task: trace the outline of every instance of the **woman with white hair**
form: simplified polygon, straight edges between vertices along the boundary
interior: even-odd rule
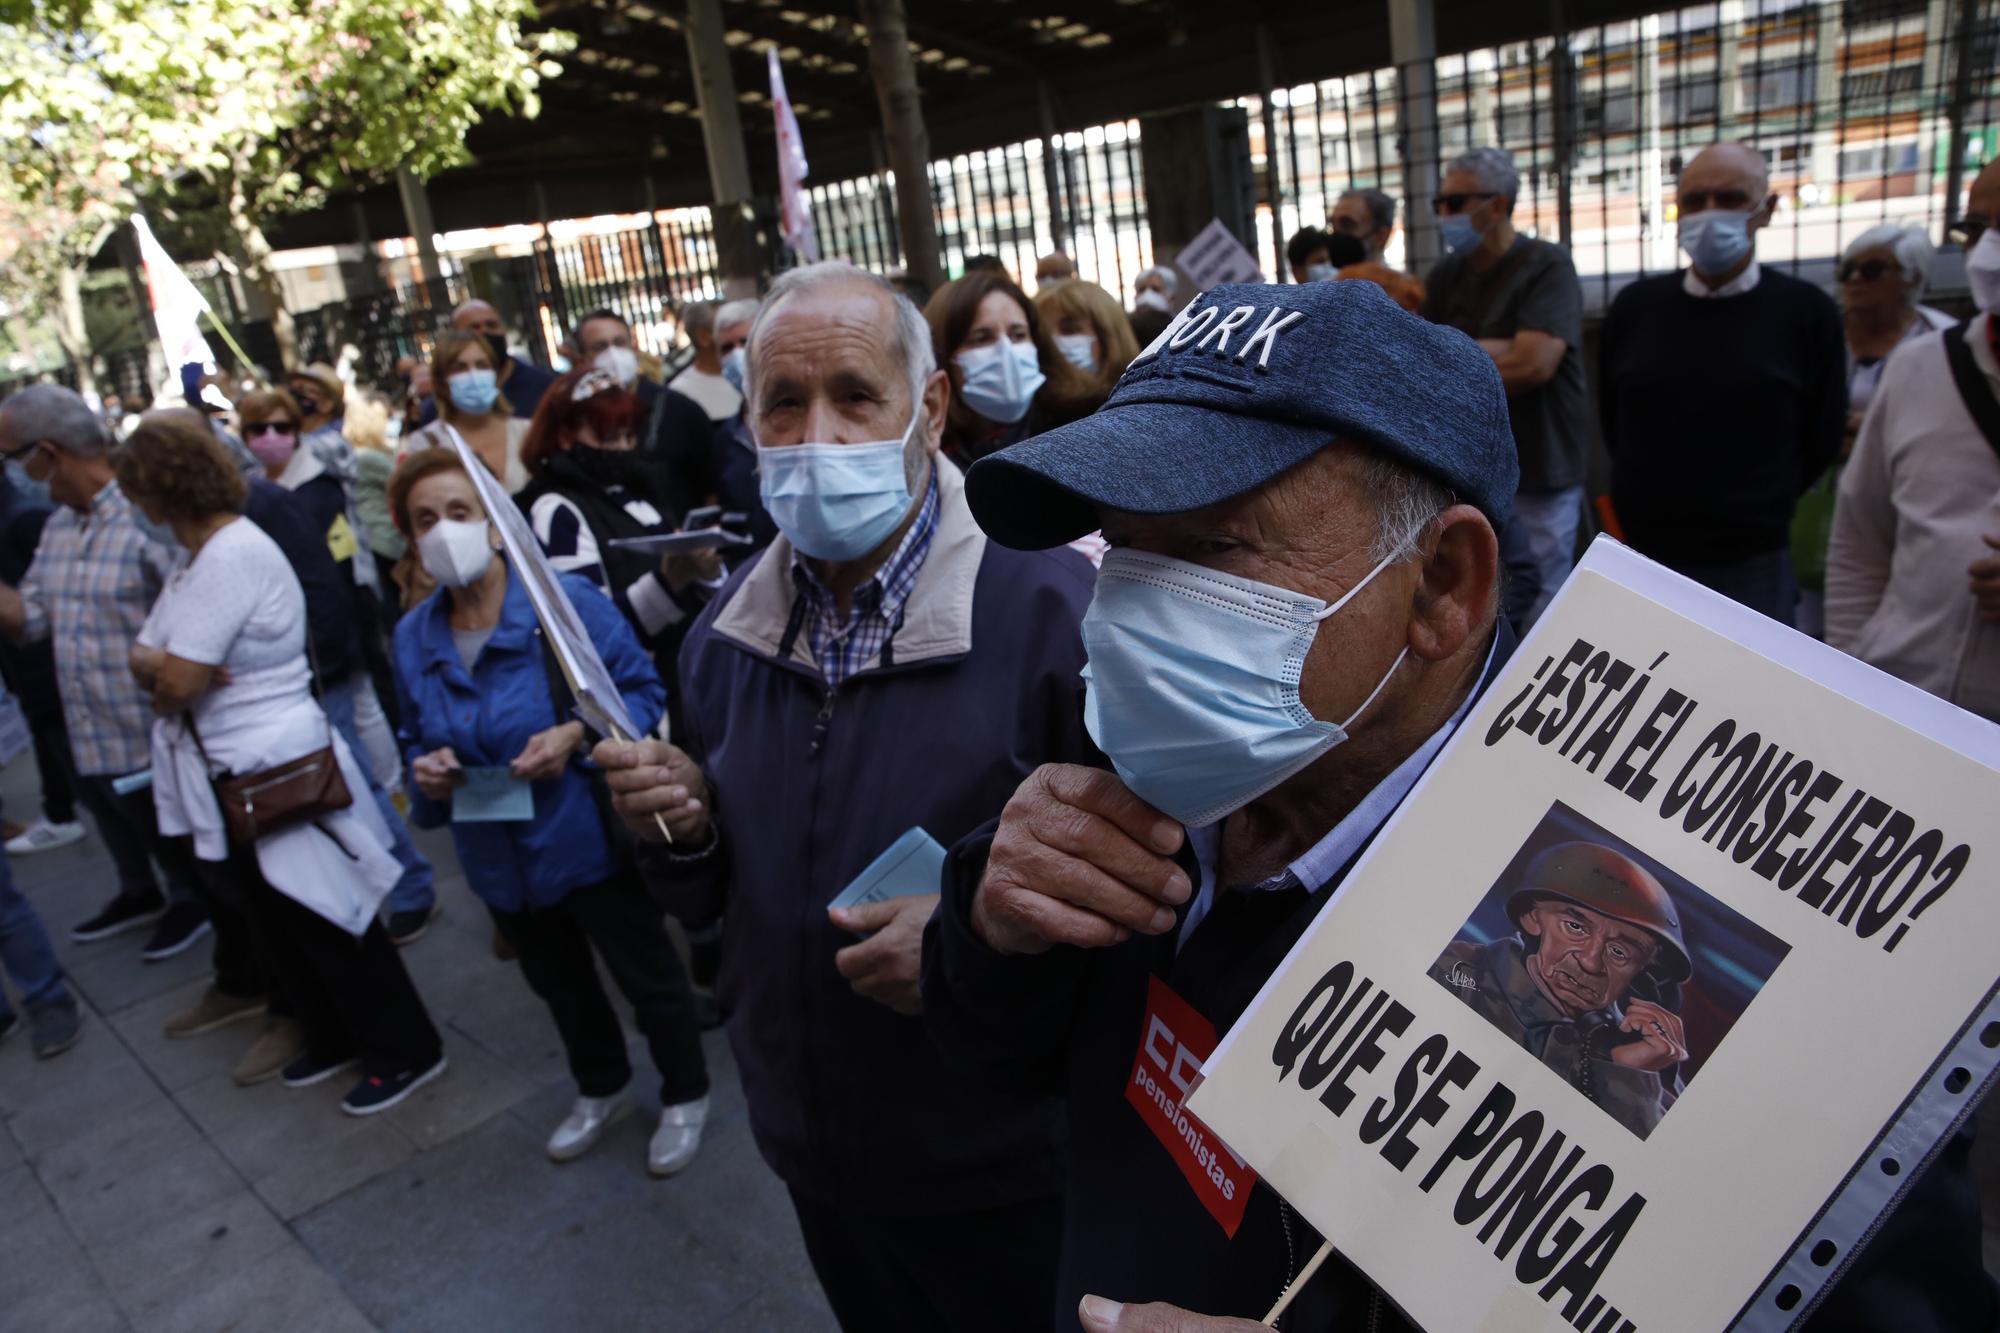
[[[1917,302],[1928,279],[1934,251],[1922,228],[1884,222],[1861,233],[1846,247],[1836,272],[1848,351],[1849,413],[1849,441],[1858,429],[1889,354],[1903,341],[1958,322],[1948,314]]]
[[[1801,592],[1794,623],[1801,631],[1820,638],[1824,631],[1823,581],[1839,471],[1854,444],[1890,354],[1904,342],[1957,322],[1950,315],[1919,303],[1935,252],[1923,229],[1885,222],[1861,232],[1846,246],[1836,270],[1836,294],[1841,305],[1847,352],[1848,414],[1840,457],[1800,500],[1793,522],[1793,558]]]

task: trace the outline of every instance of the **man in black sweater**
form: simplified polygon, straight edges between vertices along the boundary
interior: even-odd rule
[[[1616,297],[1601,332],[1599,410],[1612,466],[1612,501],[1627,539],[1636,549],[1700,583],[1785,623],[1791,623],[1797,592],[1789,555],[1789,530],[1797,498],[1827,466],[1841,442],[1846,406],[1842,325],[1834,301],[1809,283],[1757,265],[1754,236],[1775,207],[1762,156],[1744,145],[1724,142],[1701,151],[1683,170],[1678,183],[1680,245],[1691,258],[1688,270],[1635,281]]]

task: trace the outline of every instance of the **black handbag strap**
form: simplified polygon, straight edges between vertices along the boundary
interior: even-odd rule
[[[1959,324],[1945,330],[1942,339],[1948,364],[1957,389],[1967,411],[1996,455],[2000,455],[2000,402],[1986,376],[1977,364],[1966,336],[1967,325]]]

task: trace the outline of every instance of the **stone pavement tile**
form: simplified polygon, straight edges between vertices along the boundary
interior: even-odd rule
[[[245,1019],[194,1038],[175,1039],[164,1035],[166,1021],[199,1001],[211,981],[206,974],[107,1015],[107,1022],[150,1073],[170,1093],[217,1074],[229,1074],[261,1029],[263,1018]]]
[[[0,1115],[21,1150],[30,1157],[88,1133],[118,1113],[162,1100],[161,1089],[92,1012],[85,1008],[83,1036],[77,1046],[51,1061],[33,1061],[15,1069],[17,1052],[1,1052],[9,1057],[0,1067]]]
[[[88,1217],[103,1216],[115,1221],[130,1205],[125,1192],[126,1183],[163,1162],[209,1152],[196,1129],[177,1107],[164,1098],[99,1117],[89,1131],[37,1154],[33,1163],[44,1188],[67,1215]],[[97,1237],[85,1234],[87,1242]]]
[[[58,954],[73,987],[101,1012],[112,1013],[212,974],[212,937],[203,939],[180,954],[158,963],[147,963],[140,954],[146,937],[142,931],[85,946],[75,946],[72,954],[58,946]]]
[[[380,1117],[394,1124],[420,1149],[434,1148],[502,1112],[535,1092],[535,1085],[448,1026],[442,1034],[449,1066],[442,1076],[411,1095],[404,1103]]]
[[[290,1089],[275,1080],[250,1088],[240,1088],[226,1074],[190,1086],[179,1094],[178,1101],[214,1145],[279,1216],[289,1220],[396,1166],[416,1152],[407,1138],[383,1116],[360,1119],[341,1114],[337,1103],[348,1085],[340,1077],[308,1089]]]
[[[757,1151],[746,1118],[740,1116],[709,1126],[699,1155],[684,1172],[659,1184],[646,1198],[652,1211],[673,1218],[715,1248],[733,1254],[756,1257],[774,1275],[810,1278],[810,1268],[788,1192]]]
[[[815,1285],[809,1281],[804,1285],[765,1291],[711,1327],[714,1333],[839,1333],[839,1325]]]
[[[281,1330],[285,1333],[372,1333],[374,1327],[329,1275],[298,1246],[288,1245],[251,1264],[217,1276],[212,1282],[184,1284],[177,1297],[133,1324],[140,1333],[260,1333],[264,1330]]]
[[[168,1313],[186,1299],[188,1291],[227,1283],[234,1274],[252,1267],[275,1252],[298,1246],[284,1226],[255,1195],[242,1188],[219,1202],[172,1216],[145,1232],[108,1247],[91,1249],[101,1276],[131,1321],[142,1326]]]
[[[692,1235],[664,1224],[631,1197],[611,1200],[544,1230],[503,1229],[488,1236],[484,1254],[475,1265],[408,1287],[388,1309],[370,1309],[389,1330],[476,1329],[498,1333],[576,1327],[655,1330],[659,1333],[689,1333],[705,1330],[755,1296],[762,1280],[754,1268],[718,1254]]]
[[[458,958],[450,970],[439,976],[421,975],[419,982],[436,1023],[457,1030],[502,1061],[532,1086],[540,1087],[569,1078],[561,1041],[546,1004],[529,989],[516,964],[499,964],[489,955]]]
[[[542,1140],[508,1116],[499,1116],[435,1150],[419,1155],[293,1222],[296,1234],[368,1312],[381,1320],[432,1291],[465,1281],[503,1244],[528,1246],[511,1259],[512,1266],[531,1269],[540,1263],[531,1245],[623,1196],[633,1195],[645,1179],[642,1162],[626,1162],[622,1173],[590,1158],[560,1167],[543,1156]],[[511,1282],[533,1276],[501,1268],[479,1281]]]
[[[96,1182],[94,1188],[71,1193],[51,1189],[63,1214],[76,1236],[95,1254],[115,1256],[126,1245],[195,1211],[212,1205],[243,1191],[243,1180],[209,1145],[197,1144],[111,1178]]]
[[[0,1327],[40,1333],[96,1333],[128,1327],[89,1260],[41,1188],[32,1169],[24,1165],[0,1173],[0,1315]]]

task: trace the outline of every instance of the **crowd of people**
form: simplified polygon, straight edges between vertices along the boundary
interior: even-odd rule
[[[1543,611],[1597,526],[1691,578],[1989,718],[2000,721],[2000,164],[1973,182],[1960,234],[1979,314],[1964,324],[1920,304],[1933,250],[1919,231],[1872,227],[1841,256],[1836,298],[1755,258],[1774,200],[1756,152],[1718,143],[1686,162],[1677,197],[1686,268],[1619,292],[1587,375],[1581,291],[1567,251],[1514,229],[1519,176],[1504,152],[1478,148],[1447,165],[1435,199],[1446,257],[1421,280],[1387,265],[1396,201],[1355,190],[1287,249],[1297,285],[1226,285],[1186,298],[1171,267],[1141,274],[1130,310],[1056,254],[1040,262],[1034,294],[986,260],[917,304],[891,281],[837,261],[784,271],[763,296],[685,311],[693,361],[657,380],[614,310],[579,319],[558,376],[512,354],[497,310],[472,300],[400,374],[393,431],[326,366],[224,400],[146,413],[120,432],[69,389],[34,385],[1,402],[0,662],[31,723],[45,809],[9,853],[61,845],[88,809],[118,871],[117,893],[71,934],[81,944],[144,928],[152,958],[213,938],[213,984],[168,1035],[256,1023],[235,1077],[303,1086],[346,1075],[348,1114],[382,1112],[447,1070],[409,953],[437,912],[433,872],[406,827],[447,826],[468,884],[560,1036],[577,1092],[546,1153],[570,1161],[638,1106],[629,1052],[597,965],[629,1002],[661,1083],[647,1169],[671,1177],[698,1154],[709,1097],[701,1028],[725,1020],[759,1151],[788,1189],[815,1273],[847,1329],[1241,1329],[1299,1274],[1318,1237],[1274,1192],[1258,1187],[1234,1230],[1219,1227],[1124,1099],[1149,987],[1164,985],[1220,1032],[1240,1014]],[[1810,1327],[1974,1330],[1995,1316],[1961,1136],[1840,1279]],[[504,493],[561,583],[639,738],[594,738],[488,497]],[[81,1026],[44,932],[0,863],[0,956],[42,1057],[68,1049]],[[1367,1277],[1336,1259],[1302,1287],[1285,1328],[1406,1328]],[[935,890],[846,903],[842,890],[913,834],[944,858]],[[1608,498],[1592,503],[1592,440],[1609,456]]]

